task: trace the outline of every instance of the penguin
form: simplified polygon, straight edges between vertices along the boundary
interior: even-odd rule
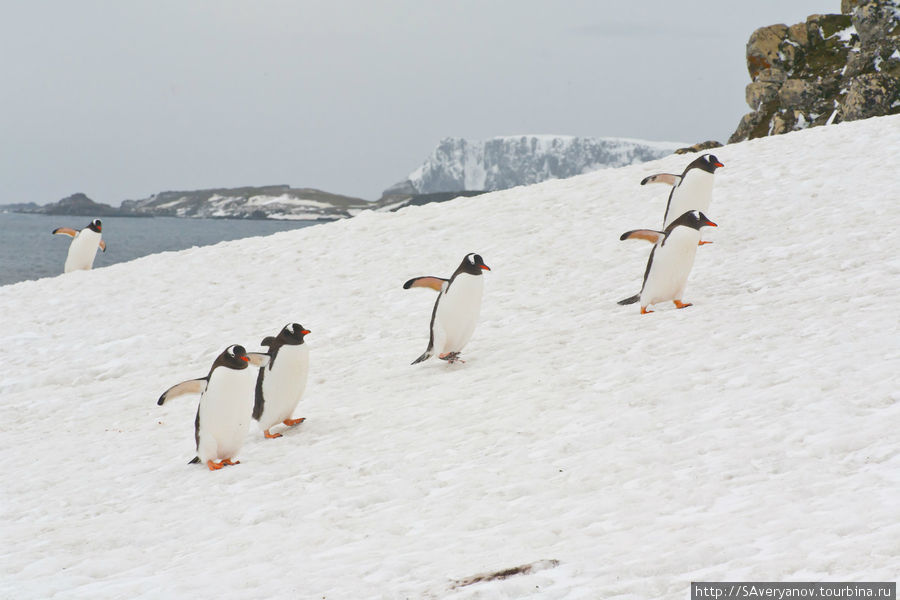
[[[481,256],[475,253],[470,253],[465,256],[456,270],[449,279],[430,276],[416,277],[404,283],[403,288],[426,287],[436,290],[439,294],[435,302],[430,323],[430,338],[426,351],[410,364],[416,364],[426,360],[437,352],[439,358],[452,364],[458,361],[460,352],[472,336],[480,312],[483,289],[483,272],[491,270],[484,262]]]
[[[690,163],[681,175],[665,173],[652,175],[643,179],[639,184],[644,185],[651,183],[663,183],[673,186],[668,199],[664,220],[663,228],[667,227],[677,218],[686,212],[691,210],[704,211],[709,209],[712,197],[713,177],[716,169],[725,166],[713,154],[704,154]]]
[[[64,274],[77,270],[91,270],[98,247],[105,253],[107,244],[101,239],[102,231],[102,224],[100,219],[95,219],[84,229],[78,230],[62,227],[53,230],[52,234],[59,235],[67,235],[73,238],[69,248],[67,257],[64,267]]]
[[[268,363],[270,356],[260,353],[247,353],[243,346],[231,345],[216,358],[206,377],[182,382],[166,390],[159,398],[157,404],[162,406],[167,400],[186,394],[197,393],[201,394],[195,421],[195,442],[197,455],[189,464],[204,462],[211,471],[240,462],[232,460],[241,448],[249,428],[253,407],[253,379],[256,372],[249,366],[262,367]]]
[[[264,436],[269,439],[282,437],[281,433],[270,434],[270,428],[279,423],[294,427],[306,418],[290,418],[303,395],[307,382],[309,359],[309,351],[303,337],[311,332],[301,325],[294,323],[285,326],[276,337],[269,336],[263,339],[261,345],[268,346],[267,354],[269,358],[267,366],[260,368],[257,377],[255,391],[255,400],[252,416],[263,430]]]
[[[640,300],[642,314],[654,312],[647,309],[650,304],[672,300],[678,309],[686,308],[692,304],[683,302],[683,293],[694,262],[700,236],[700,229],[707,226],[714,227],[718,226],[699,211],[693,210],[684,213],[676,219],[663,231],[648,230],[644,229],[626,232],[620,236],[620,240],[633,239],[641,239],[654,243],[646,266],[641,293],[618,302],[622,306]]]

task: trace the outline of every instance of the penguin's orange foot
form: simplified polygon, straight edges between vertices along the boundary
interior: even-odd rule
[[[274,434],[271,434],[267,428],[264,432],[264,434],[265,438],[272,439],[282,437],[282,434],[278,433]]]
[[[306,418],[298,418],[294,419],[285,419],[282,423],[288,426],[294,426],[299,424],[306,420],[304,419]]]
[[[673,300],[674,303],[678,309],[682,309],[687,307],[692,306],[692,303],[684,303],[679,300]]]
[[[641,307],[641,314],[647,314],[655,312],[651,310],[649,310],[645,307]]]
[[[221,463],[217,463],[212,460],[208,460],[207,463],[209,470],[217,470],[222,469],[225,465]]]
[[[698,244],[698,246],[700,246],[714,243],[711,241],[699,241]]]
[[[232,462],[231,459],[225,459],[220,463],[224,466],[231,466],[235,465],[240,464],[240,460]]]
[[[460,352],[450,352],[448,353],[440,354],[439,357],[442,360],[444,360],[451,364],[458,362],[465,363],[465,361],[459,358]]]

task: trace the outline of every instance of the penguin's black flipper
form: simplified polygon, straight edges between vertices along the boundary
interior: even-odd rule
[[[636,302],[640,299],[640,293],[637,294],[631,297],[621,300],[616,303],[619,305],[627,305],[632,304]]]
[[[634,230],[623,233],[620,237],[620,240],[637,239],[648,241],[655,244],[661,237],[665,236],[665,233],[660,231],[645,229],[641,229],[639,230]]]
[[[658,183],[667,184],[673,186],[677,186],[683,177],[681,175],[666,173],[661,173],[649,176],[640,181],[640,185],[645,185],[649,183]]]
[[[414,365],[424,361],[431,357],[434,351],[430,348],[419,357],[410,364]]]
[[[276,338],[272,336],[267,336],[261,341],[260,345],[265,346],[270,346],[275,342]]]
[[[254,407],[252,413],[252,419],[259,421],[264,408],[263,382],[265,375],[265,369],[260,369],[258,374],[255,388],[254,403]]]
[[[73,229],[65,227],[61,227],[53,230],[51,234],[67,235],[74,238],[78,232]]]
[[[200,462],[199,456],[195,456],[188,464],[196,464]]]
[[[101,240],[99,243],[99,245],[100,249],[104,252],[106,252],[107,246],[105,241]]]
[[[431,276],[425,276],[421,277],[418,277],[411,279],[404,283],[403,288],[408,290],[412,287],[427,287],[439,292],[442,291],[443,287],[449,280],[443,278]]]

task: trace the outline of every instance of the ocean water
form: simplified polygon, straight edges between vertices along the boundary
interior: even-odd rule
[[[136,218],[130,217],[102,217],[103,237],[107,245],[107,252],[98,251],[94,264],[94,269],[156,253],[214,244],[223,241],[264,235],[319,224],[323,221],[217,219],[199,219],[168,217]],[[59,215],[47,215],[0,213],[0,285],[7,285],[21,281],[62,275],[71,237],[51,234],[58,226],[82,230],[91,221],[91,217]]]

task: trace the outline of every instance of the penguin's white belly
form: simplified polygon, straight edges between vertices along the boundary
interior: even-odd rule
[[[298,345],[285,345],[280,348],[274,362],[271,367],[266,367],[263,382],[263,397],[264,401],[263,410],[259,420],[260,429],[265,430],[291,417],[305,390],[308,374],[308,347],[306,343]]]
[[[84,228],[73,239],[70,245],[63,272],[67,273],[76,270],[91,270],[99,245],[102,235],[88,228]]]
[[[692,169],[678,187],[674,187],[665,220],[664,228],[687,211],[694,210],[704,212],[708,210],[711,203],[714,178],[713,174],[697,169]]]
[[[677,227],[669,235],[664,245],[657,246],[653,254],[652,263],[641,293],[640,302],[643,307],[660,302],[676,300],[681,300],[690,273],[694,262],[700,236],[699,231],[691,228],[683,227]]]
[[[252,386],[257,370],[251,368],[236,370],[219,367],[213,372],[206,390],[201,397],[199,411],[198,456],[204,464],[209,460],[220,460],[234,457],[242,446],[248,431],[253,408]]]
[[[434,351],[438,354],[461,351],[473,334],[480,312],[483,290],[483,276],[475,276],[462,273],[457,276],[439,301],[434,321]]]

